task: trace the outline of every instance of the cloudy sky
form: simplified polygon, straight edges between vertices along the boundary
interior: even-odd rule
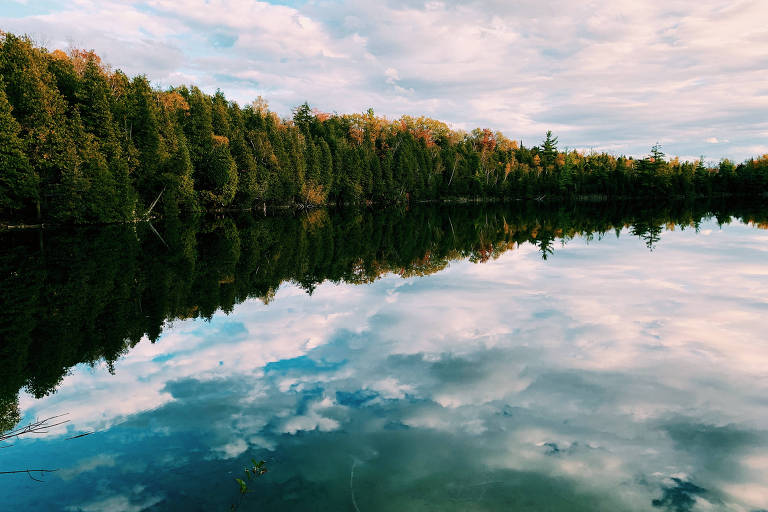
[[[209,92],[219,89],[243,104],[262,94],[282,116],[305,100],[325,111],[360,112],[372,106],[378,113],[393,117],[424,114],[444,120],[458,128],[491,127],[530,144],[539,142],[548,128],[559,135],[562,146],[640,155],[659,140],[668,154],[716,160],[723,156],[739,159],[768,152],[768,3],[762,0],[663,0],[443,1],[281,0],[3,0],[0,10],[0,29],[28,34],[52,49],[72,45],[94,49],[115,67],[132,74],[144,73],[159,86],[193,82]]]

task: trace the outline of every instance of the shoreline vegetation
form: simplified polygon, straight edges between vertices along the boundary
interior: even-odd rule
[[[541,145],[528,147],[488,128],[463,133],[431,118],[406,116],[393,120],[378,116],[371,109],[361,114],[330,114],[313,109],[306,103],[296,108],[291,119],[281,119],[261,97],[245,107],[227,99],[221,91],[209,96],[196,87],[153,88],[145,75],[132,78],[105,65],[92,50],[48,51],[27,38],[0,32],[0,218],[10,226],[26,225],[116,223],[226,209],[259,210],[280,206],[299,209],[330,205],[362,205],[452,201],[579,200],[624,200],[667,201],[681,198],[746,196],[763,197],[768,189],[768,154],[739,164],[724,159],[711,168],[701,160],[690,162],[667,158],[657,144],[644,159],[598,153],[559,150],[550,131]]]

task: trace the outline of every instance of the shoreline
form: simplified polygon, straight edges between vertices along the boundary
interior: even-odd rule
[[[623,203],[635,204],[648,201],[649,197],[620,196],[616,197],[595,194],[574,197],[506,198],[480,197],[471,197],[436,199],[423,199],[399,202],[385,202],[331,203],[311,205],[303,204],[262,205],[250,208],[218,208],[203,210],[181,211],[182,216],[203,216],[217,214],[229,214],[247,212],[261,212],[265,217],[272,213],[284,213],[289,211],[293,214],[320,210],[353,209],[384,209],[396,207],[410,208],[415,205],[433,205],[437,204],[452,205],[522,203],[542,205],[561,204],[600,204]],[[0,221],[0,233],[4,232],[28,230],[42,230],[54,228],[88,227],[133,224],[162,219],[165,216],[157,214],[150,217],[115,222],[93,223],[23,222]],[[768,200],[768,193],[741,195],[734,194],[711,196],[681,196],[667,197],[653,201],[654,205],[687,202],[722,200],[728,201],[733,200],[751,202],[758,202]]]

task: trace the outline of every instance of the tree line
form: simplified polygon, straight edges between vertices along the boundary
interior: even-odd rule
[[[734,216],[768,230],[768,213],[758,205],[705,203],[659,205],[595,202],[548,208],[534,201],[505,204],[404,206],[373,211],[350,208],[332,210],[318,209],[301,214],[264,217],[241,211],[236,217],[208,218],[197,216],[189,222],[167,216],[155,230],[148,223],[74,227],[68,229],[8,231],[0,234],[0,420],[7,415],[3,408],[15,410],[17,392],[23,387],[38,398],[53,391],[70,368],[77,364],[104,361],[111,367],[119,357],[146,337],[155,342],[168,322],[191,318],[210,318],[217,311],[231,312],[237,304],[253,297],[269,303],[283,282],[294,282],[310,294],[320,282],[368,283],[389,272],[405,277],[428,275],[443,270],[452,260],[467,259],[481,264],[523,244],[534,244],[546,259],[559,245],[577,236],[587,239],[617,235],[625,228],[652,248],[662,231],[676,226],[696,228],[703,217],[713,217],[726,224]]]
[[[26,38],[0,32],[0,217],[8,219],[44,219],[64,223],[100,223],[136,220],[151,210],[164,215],[227,208],[247,209],[269,205],[300,205],[390,203],[462,198],[509,199],[532,198],[632,198],[749,195],[761,195],[768,191],[768,155],[738,164],[723,159],[717,167],[707,167],[702,160],[687,162],[666,158],[658,145],[643,159],[606,154],[559,150],[550,132],[539,146],[526,147],[493,130],[458,131],[433,118],[404,116],[394,121],[374,114],[373,109],[361,114],[327,114],[304,104],[296,108],[291,119],[280,119],[261,98],[246,106],[227,100],[223,93],[206,94],[196,87],[153,88],[146,76],[130,77],[105,65],[92,50],[48,51]]]

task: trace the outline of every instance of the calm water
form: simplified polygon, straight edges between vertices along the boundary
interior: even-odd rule
[[[605,206],[551,211],[506,207],[421,208],[375,214],[316,212],[301,218],[228,218],[150,226],[7,234],[2,239],[1,401],[8,417],[17,405],[23,421],[66,413],[69,423],[0,451],[0,470],[54,468],[37,482],[24,475],[0,475],[0,510],[74,511],[211,510],[338,511],[694,511],[722,510],[751,512],[768,508],[768,235],[764,210],[703,207],[645,211]],[[251,459],[265,460],[268,472],[249,485],[253,491],[240,501],[236,480]]]

